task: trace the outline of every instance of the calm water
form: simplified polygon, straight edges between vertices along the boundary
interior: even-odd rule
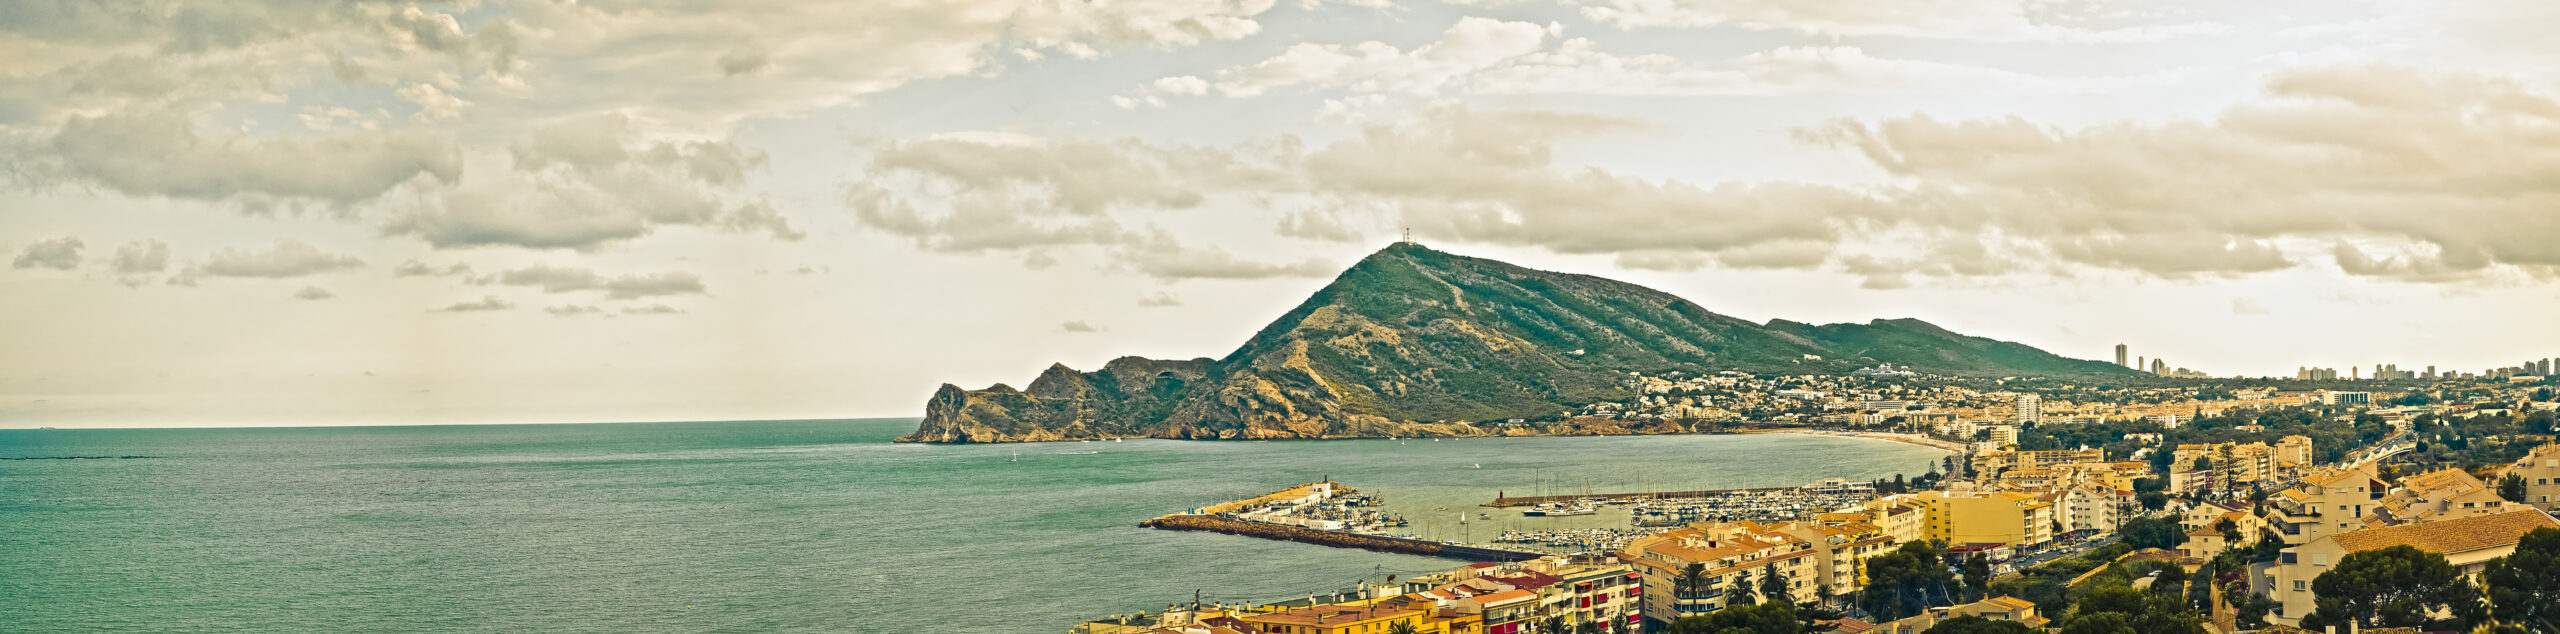
[[[1418,534],[1487,539],[1496,528],[1620,524],[1624,514],[1533,521],[1497,512],[1493,523],[1471,519],[1496,492],[1662,490],[1793,485],[1831,475],[1862,479],[1923,471],[1938,451],[1881,441],[1774,435],[1237,443],[1154,441],[976,446],[893,445],[914,419],[644,424],[181,430],[0,430],[0,458],[140,455],[146,459],[0,460],[0,630],[529,631],[780,631],[1064,633],[1076,619],[1187,602],[1198,588],[1213,600],[1271,600],[1337,588],[1368,574],[1446,569],[1459,562],[1133,527],[1148,517],[1327,477],[1386,496]]]

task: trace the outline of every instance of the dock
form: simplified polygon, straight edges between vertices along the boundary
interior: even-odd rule
[[[1246,518],[1268,516],[1255,513],[1257,509],[1276,504],[1304,503],[1354,491],[1349,487],[1331,482],[1317,482],[1293,487],[1266,495],[1193,509],[1189,512],[1165,515],[1139,523],[1140,527],[1179,531],[1200,531],[1380,552],[1449,558],[1475,562],[1504,562],[1533,560],[1549,554],[1323,528],[1302,523],[1283,523]]]
[[[1800,487],[1770,487],[1764,488],[1630,493],[1599,493],[1595,494],[1512,497],[1498,493],[1497,499],[1480,506],[1496,508],[1527,506],[1552,503],[1570,503],[1585,500],[1640,500],[1724,497],[1729,494],[1798,491]]]

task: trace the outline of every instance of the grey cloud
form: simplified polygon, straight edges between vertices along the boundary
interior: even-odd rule
[[[1183,305],[1182,299],[1164,291],[1158,291],[1149,295],[1143,296],[1138,300],[1137,305],[1143,307],[1175,307]]]
[[[1360,232],[1350,227],[1343,211],[1332,209],[1299,209],[1284,215],[1275,230],[1279,235],[1296,238],[1330,242],[1358,242],[1364,237]]]
[[[24,248],[18,257],[13,260],[13,268],[23,269],[32,268],[45,268],[70,270],[78,267],[84,243],[76,237],[59,237],[35,242]]]
[[[661,226],[708,226],[741,233],[758,232],[789,241],[803,237],[778,210],[760,199],[734,203],[723,199],[750,172],[766,164],[764,155],[729,143],[640,143],[626,117],[612,115],[576,118],[539,129],[512,149],[510,169],[485,171],[483,177],[394,216],[381,227],[385,234],[416,236],[441,249],[502,245],[541,248],[589,249],[608,243],[643,237]]]
[[[1067,332],[1074,333],[1088,333],[1099,332],[1101,329],[1089,324],[1083,320],[1073,320],[1062,323],[1062,329]]]
[[[294,299],[307,300],[321,300],[335,298],[336,294],[326,289],[315,286],[304,286],[293,294]]]
[[[419,260],[411,259],[404,261],[393,268],[392,273],[397,277],[430,276],[456,276],[469,277],[473,270],[467,263],[457,262],[440,268],[429,265]]]
[[[547,307],[543,310],[550,314],[565,317],[597,314],[601,314],[605,312],[602,308],[591,305],[558,305]]]
[[[284,240],[264,250],[245,250],[226,248],[214,253],[199,267],[204,274],[220,277],[286,278],[360,267],[364,261],[352,256],[325,252],[309,244],[293,240]]]
[[[1118,261],[1141,273],[1161,279],[1256,279],[1290,277],[1307,278],[1328,276],[1338,272],[1338,264],[1323,260],[1311,258],[1293,262],[1269,262],[1243,258],[1218,248],[1187,248],[1169,245],[1150,247],[1129,247],[1118,250]]]
[[[2294,264],[2282,251],[2266,241],[2235,239],[2209,234],[2184,235],[2162,234],[2145,234],[2130,236],[2087,237],[2057,240],[2052,243],[2053,252],[2068,260],[2105,267],[2143,271],[2173,279],[2199,274],[2228,274],[2262,272],[2288,268]]]
[[[239,134],[202,134],[184,115],[172,112],[121,113],[71,118],[49,142],[50,160],[38,162],[39,171],[67,181],[93,183],[129,195],[217,201],[263,196],[286,201],[317,201],[341,207],[370,200],[414,178],[427,177],[450,183],[461,176],[460,150],[435,137],[421,133],[350,131],[312,138],[254,138]]]
[[[767,51],[750,46],[735,49],[723,54],[715,60],[715,65],[723,75],[730,76],[748,75],[772,65]]]
[[[643,306],[636,306],[626,307],[621,310],[622,314],[635,315],[669,315],[684,314],[686,311],[663,304],[651,304]]]
[[[707,294],[707,290],[697,275],[686,272],[663,272],[657,273],[617,277],[605,281],[602,287],[612,299],[629,299],[658,296],[694,294]]]
[[[515,304],[497,296],[485,296],[480,300],[455,303],[430,312],[476,312],[513,310]]]
[[[132,242],[119,246],[110,262],[113,272],[122,275],[153,274],[167,269],[169,262],[169,249],[166,244],[155,240],[144,240]]]
[[[2470,279],[2496,263],[2483,249],[2448,251],[2441,248],[2381,256],[2371,255],[2344,240],[2334,242],[2331,253],[2334,262],[2344,271],[2353,275],[2392,278],[2407,281],[2436,282]]]
[[[697,274],[675,271],[607,277],[588,269],[537,265],[532,267],[504,271],[492,276],[494,283],[513,286],[538,287],[546,293],[560,293],[595,290],[604,291],[611,299],[631,299],[655,296],[694,294],[707,294],[707,289]]]

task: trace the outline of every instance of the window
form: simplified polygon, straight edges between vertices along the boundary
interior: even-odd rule
[[[2307,582],[2304,580],[2294,580],[2293,585],[2294,591],[2304,591],[2307,586]]]

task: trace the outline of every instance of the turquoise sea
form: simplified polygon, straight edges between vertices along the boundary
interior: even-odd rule
[[[1538,521],[1476,507],[1497,493],[1704,489],[1794,485],[1825,477],[1869,478],[1924,471],[1939,451],[1883,441],[1783,435],[1257,442],[1146,441],[960,446],[892,445],[915,419],[620,424],[128,430],[0,430],[0,631],[669,631],[1010,632],[1062,634],[1079,619],[1191,601],[1196,589],[1212,600],[1273,600],[1335,589],[1366,576],[1446,569],[1462,562],[1134,527],[1148,517],[1327,477],[1385,496],[1418,535],[1488,539],[1499,528],[1623,524],[1620,514]]]

